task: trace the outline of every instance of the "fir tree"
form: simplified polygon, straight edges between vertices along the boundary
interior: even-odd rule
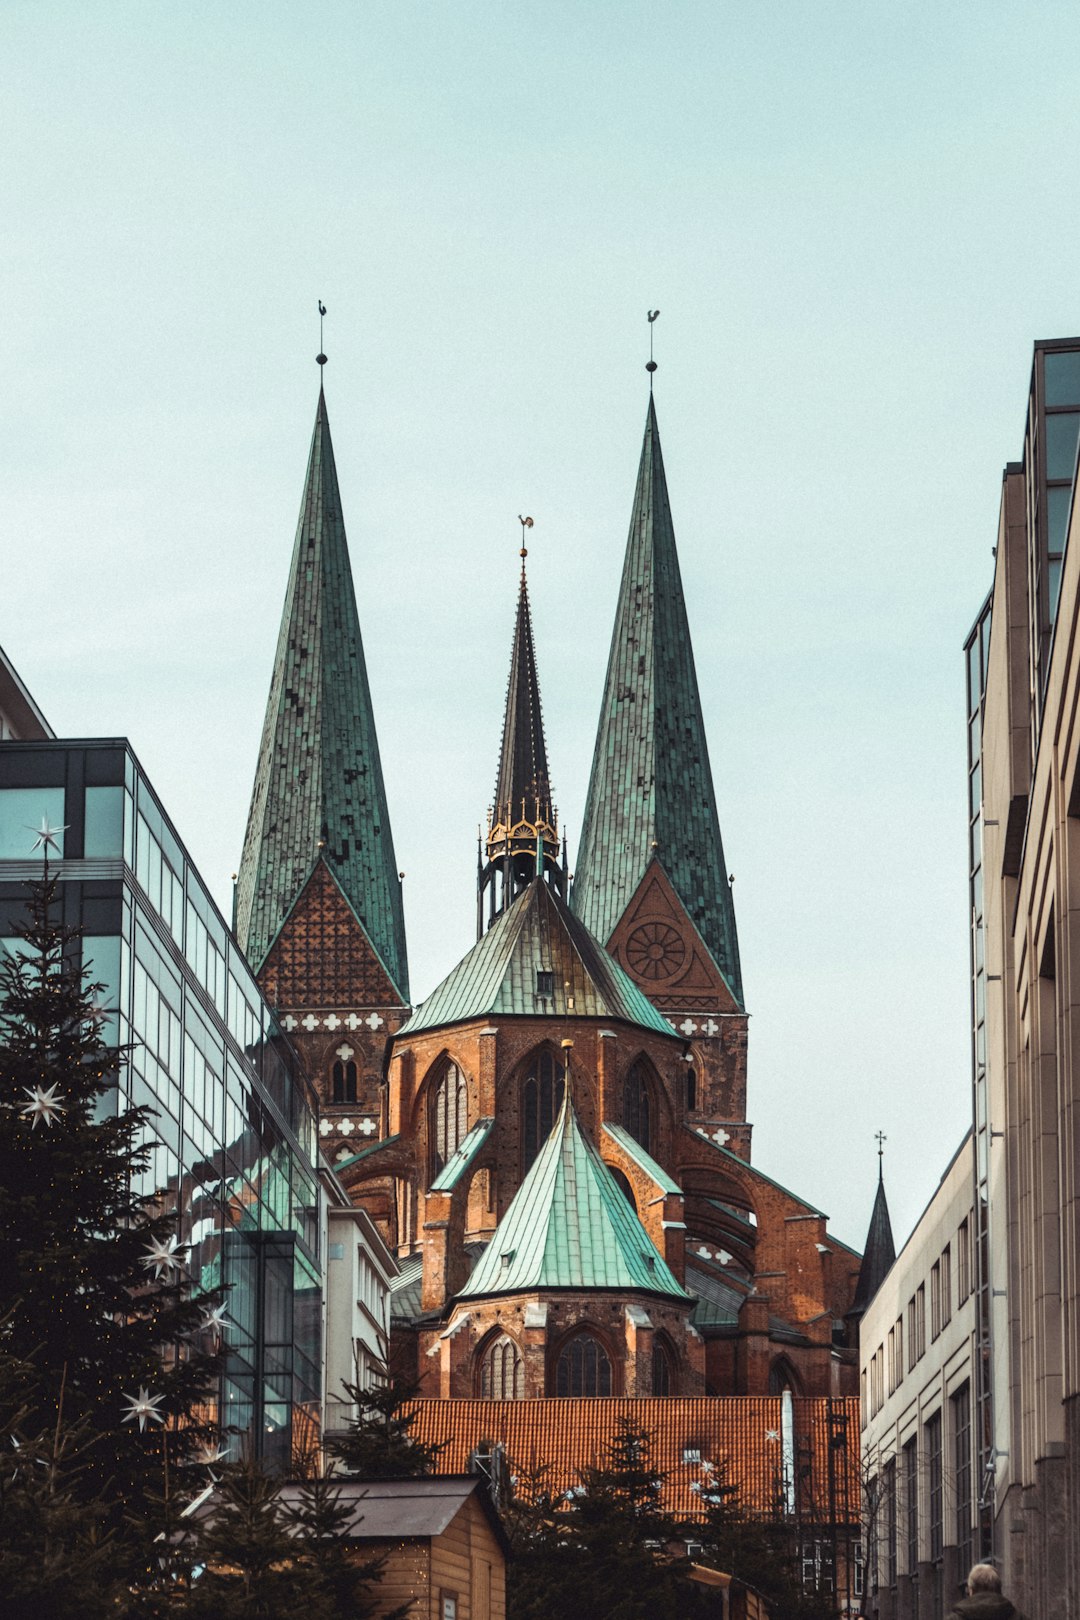
[[[649,1434],[623,1419],[603,1465],[582,1471],[579,1485],[560,1502],[542,1482],[533,1502],[510,1512],[510,1532],[515,1555],[515,1572],[509,1595],[510,1620],[548,1620],[552,1614],[588,1614],[591,1620],[683,1620],[707,1612],[708,1598],[689,1578],[689,1562],[675,1551],[681,1540],[680,1526],[662,1507],[663,1478],[654,1465]]]
[[[145,1565],[148,1554],[124,1528],[124,1504],[145,1500],[163,1473],[163,1434],[168,1426],[173,1467],[179,1469],[207,1431],[193,1418],[215,1382],[217,1357],[201,1348],[203,1316],[218,1296],[192,1294],[176,1239],[176,1211],[151,1206],[139,1195],[138,1178],[148,1162],[149,1110],[118,1108],[118,1086],[125,1053],[103,1041],[98,997],[102,991],[82,964],[79,934],[61,925],[59,886],[46,867],[43,880],[31,885],[21,941],[0,965],[0,1317],[6,1321],[4,1351],[27,1371],[22,1392],[22,1428],[40,1437],[60,1421],[79,1436],[79,1471],[67,1481],[75,1499],[96,1509],[101,1534],[113,1536],[113,1561]]]
[[[417,1385],[397,1376],[387,1376],[383,1368],[383,1377],[369,1389],[354,1385],[345,1385],[349,1401],[355,1405],[357,1414],[350,1422],[345,1434],[330,1441],[327,1448],[348,1474],[367,1479],[420,1477],[432,1473],[444,1445],[421,1442],[410,1433],[417,1414],[408,1408],[417,1396]]]

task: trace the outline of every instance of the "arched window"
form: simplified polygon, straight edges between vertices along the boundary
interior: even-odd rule
[[[434,1094],[432,1105],[433,1178],[438,1175],[467,1133],[468,1125],[468,1105],[466,1080],[460,1068],[454,1062],[449,1062],[440,1078]]]
[[[480,1393],[482,1398],[500,1400],[523,1399],[525,1394],[523,1357],[516,1343],[505,1334],[492,1342],[484,1354],[481,1366]]]
[[[645,1064],[640,1059],[631,1066],[624,1081],[623,1118],[624,1127],[646,1150],[650,1151],[650,1097]]]
[[[535,1055],[523,1084],[522,1109],[522,1172],[529,1168],[550,1133],[563,1100],[564,1088],[564,1070],[549,1050],[542,1050]]]
[[[583,1334],[575,1337],[563,1346],[558,1358],[556,1369],[556,1396],[607,1396],[612,1394],[612,1365],[604,1347],[591,1335]]]
[[[664,1397],[672,1395],[675,1390],[675,1383],[671,1352],[666,1344],[657,1339],[654,1343],[652,1363],[652,1396]]]
[[[796,1393],[796,1379],[793,1368],[786,1358],[780,1356],[770,1366],[768,1392],[770,1396],[780,1396],[786,1390],[793,1394]]]
[[[624,1194],[633,1209],[637,1212],[636,1199],[630,1182],[626,1175],[618,1168],[609,1164],[606,1167],[620,1189]]]
[[[686,1063],[685,1084],[686,1106],[689,1113],[697,1110],[697,1067],[692,1057],[688,1054]]]
[[[333,1065],[332,1078],[332,1103],[337,1104],[355,1103],[357,1099],[357,1069],[355,1061],[338,1059]]]

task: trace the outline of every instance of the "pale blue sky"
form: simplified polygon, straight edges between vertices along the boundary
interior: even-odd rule
[[[989,586],[1001,467],[1019,454],[1032,340],[1078,331],[1079,26],[1075,4],[605,4],[21,4],[0,6],[0,174],[4,531],[0,639],[61,734],[128,734],[223,906],[239,855],[316,396],[317,297],[329,306],[327,392],[407,912],[414,993],[426,994],[472,941],[475,830],[493,785],[514,604],[518,511],[534,515],[530,573],[552,772],[573,844],[581,815],[646,403],[647,307],[659,307],[657,402],[751,1008],[750,1095],[757,1164],[832,1213],[838,1236],[861,1244],[873,1199],[875,1130],[888,1132],[886,1172],[898,1239],[909,1229],[966,1125],[969,1097],[962,639]]]

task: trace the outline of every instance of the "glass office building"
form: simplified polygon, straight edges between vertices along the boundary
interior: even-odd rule
[[[251,972],[127,742],[7,741],[0,747],[0,944],[11,939],[24,907],[25,883],[41,873],[41,856],[30,853],[42,817],[63,830],[58,861],[64,921],[83,930],[84,959],[107,988],[107,1037],[132,1048],[121,1077],[123,1101],[155,1109],[154,1132],[144,1190],[164,1207],[178,1208],[191,1274],[203,1286],[227,1286],[227,1356],[220,1394],[221,1421],[249,1436],[254,1449],[273,1463],[287,1466],[293,1445],[308,1443],[317,1434],[321,1369],[320,1215],[315,1110],[291,1049]]]

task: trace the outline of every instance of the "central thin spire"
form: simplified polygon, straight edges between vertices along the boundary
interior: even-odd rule
[[[498,769],[493,803],[489,813],[487,836],[480,856],[478,880],[478,938],[484,929],[484,897],[488,895],[488,925],[535,876],[546,876],[561,895],[565,893],[565,869],[559,865],[560,845],[556,812],[552,799],[525,563],[528,551],[522,543],[520,580]],[[533,521],[522,517],[522,538]]]

